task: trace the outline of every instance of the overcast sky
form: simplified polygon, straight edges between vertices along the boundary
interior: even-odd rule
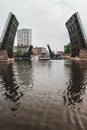
[[[19,22],[19,26],[18,29],[27,28],[32,29],[32,44],[35,46],[41,46],[46,47],[48,43],[49,44],[53,50],[63,50],[64,45],[68,43],[69,42],[69,38],[67,30],[65,26],[65,22],[70,18],[70,16],[76,12],[79,12],[83,25],[86,33],[87,31],[87,0],[0,0],[0,35],[1,35],[9,12],[11,12],[15,15]],[[17,43],[17,39],[15,39],[15,46]]]

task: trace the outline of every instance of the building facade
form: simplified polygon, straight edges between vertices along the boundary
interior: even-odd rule
[[[32,49],[34,55],[39,55],[43,53],[46,53],[46,48],[42,47],[36,47]]]
[[[14,14],[10,13],[9,13],[6,23],[4,27],[4,28],[0,41],[0,50],[6,50],[8,54],[8,57],[11,58],[13,57],[13,46],[16,33],[18,25],[19,24]]]
[[[32,43],[32,30],[30,29],[20,29],[22,30],[18,30],[17,33],[17,46],[22,48],[23,47],[29,47]]]
[[[78,12],[76,12],[76,13],[72,15],[68,21],[67,20],[66,25],[68,32],[69,36],[72,47],[72,49],[71,56],[74,57],[79,56],[80,50],[80,49],[84,49],[87,48],[86,39],[86,37],[82,23]]]

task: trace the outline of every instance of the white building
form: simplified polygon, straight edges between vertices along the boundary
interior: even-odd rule
[[[32,30],[30,29],[20,29],[22,30],[18,30],[17,33],[17,45],[20,47],[24,47],[22,46],[26,47],[30,47],[28,46],[31,45],[32,39]]]

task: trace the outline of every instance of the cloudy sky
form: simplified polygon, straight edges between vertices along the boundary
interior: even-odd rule
[[[87,0],[0,0],[0,34],[1,36],[7,17],[9,12],[10,12],[14,13],[19,22],[19,26],[18,29],[27,28],[32,29],[32,44],[35,46],[42,46],[46,47],[47,44],[49,44],[53,50],[63,50],[64,45],[68,43],[69,42],[69,38],[67,30],[65,26],[65,22],[69,19],[71,15],[78,11],[80,15],[86,34],[87,34]],[[15,37],[15,45],[17,44],[17,40]]]

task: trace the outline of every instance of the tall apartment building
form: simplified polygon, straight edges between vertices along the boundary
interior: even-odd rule
[[[76,12],[76,13],[72,15],[66,23],[66,26],[69,34],[70,40],[72,46],[72,50],[71,55],[72,57],[79,56],[79,53],[81,49],[83,49],[87,48],[86,41],[86,37],[83,26],[82,27],[82,23],[78,12]]]
[[[18,30],[17,33],[17,45],[20,47],[29,47],[29,45],[31,45],[32,40],[31,42],[32,37],[32,33],[31,29],[20,29],[22,30]]]

